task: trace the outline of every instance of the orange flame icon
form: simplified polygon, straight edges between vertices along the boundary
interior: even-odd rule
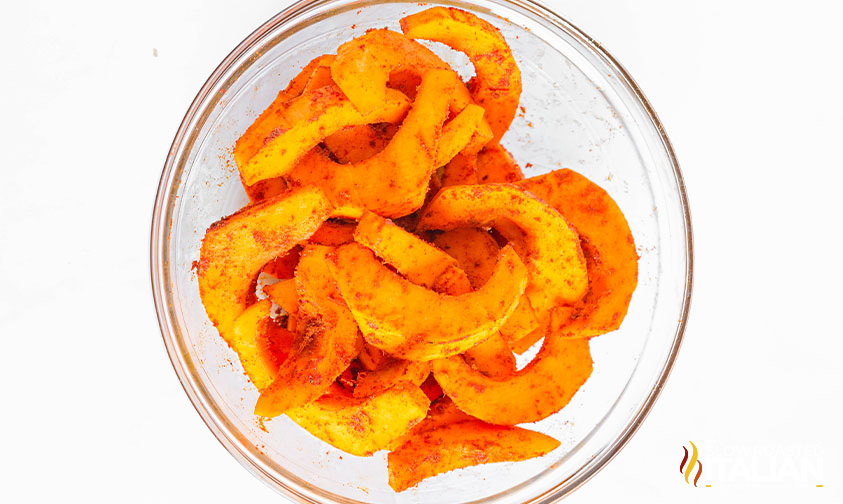
[[[689,483],[689,477],[696,463],[699,467],[697,473],[693,481],[695,488],[702,472],[702,463],[698,459],[698,451],[694,443],[689,441],[692,447],[692,453],[689,461],[689,454],[688,449],[683,446],[684,456],[680,465],[680,473],[684,474],[685,483]],[[687,467],[685,466],[687,461]]]

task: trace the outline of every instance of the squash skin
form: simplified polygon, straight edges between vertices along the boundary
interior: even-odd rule
[[[560,213],[536,197],[512,185],[505,184],[444,187],[427,206],[418,225],[419,230],[441,229],[446,231],[462,227],[484,227],[492,225],[513,242],[530,271],[530,282],[527,289],[527,295],[539,320],[543,320],[542,314],[549,313],[557,306],[569,305],[584,297],[588,286],[586,265],[577,234],[567,223]]]
[[[579,234],[588,267],[589,289],[584,298],[572,306],[556,310],[553,315],[553,329],[573,337],[591,337],[615,330],[620,326],[625,316],[634,291],[637,286],[638,270],[638,256],[632,234],[623,213],[607,192],[580,174],[571,170],[563,169],[522,181],[518,185],[538,196],[562,213]]]
[[[337,249],[331,267],[340,291],[348,304],[367,342],[398,357],[409,360],[429,360],[460,353],[489,337],[496,332],[514,310],[527,282],[527,268],[509,246],[502,250],[495,272],[487,283],[478,290],[458,296],[443,295],[407,281],[381,263],[369,249],[357,244],[348,244]]]
[[[295,277],[299,302],[297,318],[297,336],[293,346],[294,350],[288,359],[283,363],[271,385],[262,391],[255,407],[255,415],[273,417],[314,400],[322,395],[360,352],[362,345],[354,319],[339,294],[335,282],[328,269],[328,256],[333,248],[309,244],[304,250]]]
[[[202,302],[210,319],[226,342],[231,342],[231,327],[235,319],[247,308],[249,299],[254,295],[253,280],[270,260],[282,255],[310,236],[327,218],[332,206],[319,188],[303,188],[249,206],[211,225],[203,238],[196,270]]]
[[[367,456],[386,447],[395,439],[407,433],[411,428],[425,417],[430,401],[417,385],[406,382],[401,382],[388,390],[367,398],[357,398],[351,397],[335,389],[312,402],[290,410],[286,413],[292,420],[320,439],[339,449],[356,456]]]
[[[408,38],[429,40],[443,43],[456,50],[465,53],[474,66],[476,75],[468,84],[473,100],[485,109],[487,120],[494,134],[491,143],[496,144],[507,130],[516,114],[521,92],[521,74],[506,40],[496,27],[472,14],[455,8],[434,7],[400,19],[401,30]]]
[[[545,455],[559,446],[559,441],[540,433],[517,427],[502,427],[474,420],[470,420],[440,427],[413,437],[403,445],[388,454],[389,484],[396,492],[401,492],[416,485],[424,479],[452,470],[487,463],[510,461],[519,461]]]

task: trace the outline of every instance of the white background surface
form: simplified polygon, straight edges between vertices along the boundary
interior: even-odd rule
[[[0,430],[0,502],[278,502],[283,500],[241,468],[218,444],[190,405],[167,359],[154,315],[148,271],[148,238],[154,194],[169,145],[188,104],[212,70],[238,42],[288,2],[284,1],[147,2],[18,2],[4,6],[0,26],[4,58],[0,92],[2,175],[0,182],[0,330],[2,337]],[[624,451],[568,501],[739,502],[764,498],[767,502],[842,502],[843,413],[841,253],[841,203],[843,124],[840,9],[835,2],[719,0],[701,2],[568,0],[549,3],[609,49],[631,71],[659,113],[675,145],[686,178],[695,229],[696,282],[689,326],[677,366],[654,410]],[[689,488],[677,472],[683,449],[689,440],[697,444],[710,488]]]

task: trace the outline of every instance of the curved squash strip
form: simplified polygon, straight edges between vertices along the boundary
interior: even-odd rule
[[[434,153],[456,88],[461,84],[457,76],[452,71],[434,70],[426,73],[419,88],[417,98],[402,124],[387,146],[378,154],[359,163],[343,165],[330,160],[323,151],[313,150],[293,169],[288,178],[292,186],[314,184],[325,190],[332,202],[348,216],[354,216],[354,209],[366,208],[385,217],[397,217],[409,214],[421,207],[424,202],[429,180],[434,170],[435,158]]]
[[[310,245],[304,249],[295,277],[299,297],[298,331],[293,353],[283,364],[271,385],[262,391],[255,408],[255,415],[267,417],[277,416],[292,408],[305,404],[321,396],[359,353],[362,345],[354,319],[342,300],[328,268],[328,255],[332,248]]]
[[[357,224],[353,222],[327,220],[307,241],[312,244],[330,246],[337,246],[352,242],[354,241],[354,232]]]
[[[331,66],[333,79],[360,112],[364,114],[372,112],[385,105],[387,97],[387,86],[391,72],[404,69],[420,75],[431,69],[449,70],[448,65],[426,47],[396,32],[386,29],[376,29],[343,44],[338,48],[336,58]]]
[[[369,397],[383,392],[403,381],[419,386],[426,380],[430,373],[430,365],[425,362],[416,362],[397,359],[389,359],[389,361],[376,370],[370,371],[362,371],[358,374],[356,387],[354,389],[353,396],[358,398]]]
[[[376,125],[362,125],[349,127],[325,138],[323,143],[339,163],[343,164],[360,162],[373,156],[383,150],[397,131],[397,126],[389,123],[383,123]]]
[[[472,286],[478,287],[487,282],[494,270],[499,247],[487,232],[473,228],[460,228],[440,234],[433,242],[457,260],[460,267],[468,275]],[[516,371],[516,362],[514,356],[507,343],[500,334],[495,334],[485,341],[465,352],[464,356],[471,365],[485,374],[497,377],[510,375]],[[501,333],[522,310],[520,305],[525,302],[525,296],[522,295],[519,305],[501,328]]]
[[[561,333],[554,333],[547,336],[539,353],[526,367],[509,377],[498,379],[487,376],[474,369],[459,356],[433,361],[432,366],[436,380],[447,394],[462,411],[487,422],[502,425],[511,425],[538,421],[562,409],[592,373],[592,364],[588,340],[567,338]]]
[[[250,306],[236,319],[232,327],[232,336],[231,347],[237,353],[246,374],[258,390],[262,390],[270,384],[277,372],[281,362],[285,359],[290,350],[293,340],[293,335],[276,324],[271,317],[271,311],[272,303],[268,300],[262,300]]]
[[[478,183],[476,168],[476,156],[462,154],[458,154],[443,167],[440,178],[441,186],[446,187],[456,185],[474,185]]]
[[[402,31],[408,38],[430,40],[443,43],[456,50],[465,53],[474,66],[476,75],[468,84],[474,101],[486,109],[488,122],[494,134],[492,142],[497,143],[506,131],[515,116],[521,93],[521,75],[511,51],[503,36],[496,27],[472,14],[455,8],[435,7],[406,17],[400,20]]]
[[[433,289],[443,275],[448,275],[448,286],[455,291],[447,293],[456,295],[471,291],[471,286],[465,273],[459,270],[456,260],[437,248],[396,225],[391,221],[371,212],[366,212],[362,216],[354,233],[354,240],[372,250],[386,263],[392,266],[412,283]]]
[[[512,225],[498,228],[501,233],[511,233],[512,228],[523,234],[513,243],[520,246],[519,255],[524,258],[530,273],[530,283],[526,291],[534,310],[549,313],[556,306],[574,303],[584,296],[588,286],[585,259],[580,248],[578,236],[569,226],[560,213],[536,197],[514,186],[501,184],[471,186],[455,186],[443,188],[427,206],[419,223],[419,230],[436,229],[449,230],[461,227],[484,227],[501,220]]]
[[[395,356],[409,360],[429,360],[463,352],[494,334],[514,310],[527,282],[527,268],[509,246],[502,250],[495,271],[487,283],[476,291],[457,296],[443,295],[411,283],[382,264],[371,251],[357,244],[349,244],[338,248],[331,266],[339,288],[367,341]]]
[[[339,89],[333,86],[327,86],[307,93],[289,102],[282,112],[288,122],[289,126],[267,141],[265,145],[240,168],[245,183],[253,184],[261,180],[282,176],[288,173],[305,154],[316,146],[326,137],[346,127],[355,125],[384,122],[400,122],[410,105],[409,99],[398,91],[388,89],[386,104],[381,108],[369,114],[360,114]]]
[[[298,310],[298,296],[296,286],[296,282],[292,279],[282,280],[276,283],[264,286],[264,291],[271,300],[283,309],[290,315],[295,315]]]
[[[200,295],[207,314],[225,341],[231,342],[231,324],[246,309],[252,283],[267,262],[290,251],[297,243],[307,239],[327,218],[332,206],[319,188],[303,188],[247,207],[211,225],[203,238],[197,270]]]
[[[525,179],[522,171],[509,152],[499,144],[487,146],[477,155],[477,175],[479,183],[513,183]]]
[[[367,456],[386,447],[393,440],[405,434],[414,425],[423,419],[428,409],[429,401],[419,387],[407,382],[402,382],[394,387],[380,394],[364,399],[350,397],[335,388],[331,392],[308,404],[290,410],[286,413],[292,420],[320,439],[341,450],[356,456]]]
[[[361,113],[369,113],[383,107],[386,99],[388,85],[400,90],[405,90],[415,101],[417,88],[424,74],[432,70],[445,70],[452,71],[448,65],[426,47],[396,32],[384,29],[370,31],[364,35],[346,43],[338,48],[337,56],[332,65],[332,78]],[[494,135],[485,117],[472,138],[471,146],[467,153],[477,153],[489,140]],[[472,101],[471,94],[460,80],[450,111],[454,116]]]
[[[589,290],[583,299],[568,309],[560,309],[555,313],[554,328],[572,336],[587,337],[595,336],[617,329],[623,321],[633,293],[637,285],[638,259],[633,237],[625,217],[613,199],[601,188],[583,176],[571,170],[563,169],[523,181],[518,185],[535,194],[560,211],[579,233],[588,268]]]
[[[560,445],[558,441],[541,433],[517,427],[504,427],[477,421],[466,421],[441,427],[413,437],[406,444],[388,454],[389,485],[398,493],[412,487],[427,478],[456,469],[487,463],[524,460],[541,456],[550,452]]]
[[[389,221],[371,213],[366,213],[361,219],[355,234],[356,241],[371,249],[383,260],[394,267],[412,282],[452,296],[470,292],[472,288],[467,276],[452,257]],[[504,340],[498,335],[492,335],[486,340],[473,347],[466,350],[466,358],[478,369],[492,376],[500,376],[513,373],[516,368],[515,358]],[[489,275],[475,286],[481,285],[487,281],[495,266],[493,262]],[[499,248],[495,245],[493,259],[497,256]]]
[[[385,149],[375,156],[353,166],[352,176],[357,194],[366,208],[385,217],[399,217],[413,212],[423,205],[427,191],[428,183],[435,169],[435,154],[442,130],[455,89],[463,84],[453,71],[431,70],[424,75],[415,101],[401,126]]]
[[[284,128],[289,125],[284,118],[284,112],[289,101],[301,95],[316,68],[324,61],[333,61],[334,56],[324,55],[316,58],[309,62],[299,74],[293,78],[285,89],[279,92],[274,100],[258,117],[235,143],[234,152],[235,162],[240,169],[263,147],[267,138],[272,136],[274,131],[279,128]]]

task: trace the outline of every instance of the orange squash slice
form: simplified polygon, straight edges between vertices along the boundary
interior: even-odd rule
[[[560,443],[549,436],[533,431],[517,427],[504,427],[471,420],[440,427],[412,437],[409,441],[388,454],[389,484],[397,493],[412,487],[427,478],[456,469],[487,463],[510,461],[519,461],[544,455],[558,447]]]
[[[279,415],[294,407],[303,405],[321,396],[359,353],[362,345],[354,319],[340,296],[333,278],[328,269],[328,255],[333,248],[309,244],[304,250],[295,277],[298,292],[299,306],[297,317],[297,336],[291,356],[283,363],[271,385],[262,391],[255,408],[255,415],[269,417]]]
[[[472,14],[455,8],[436,7],[402,18],[400,22],[403,33],[409,38],[429,40],[443,43],[456,50],[465,53],[474,66],[476,75],[469,83],[469,89],[475,102],[486,109],[486,118],[494,134],[492,143],[497,143],[506,131],[516,114],[521,92],[521,74],[506,40],[496,27]]]
[[[425,417],[430,402],[419,387],[408,382],[400,382],[396,386],[376,395],[366,398],[355,398],[348,395],[336,386],[327,394],[312,402],[290,410],[286,413],[292,420],[320,439],[339,449],[356,456],[367,456],[386,447],[395,439],[405,434],[416,424]]]
[[[566,338],[562,333],[554,333],[545,337],[544,344],[536,357],[526,367],[509,377],[499,378],[490,377],[474,369],[460,356],[436,360],[431,364],[437,381],[445,392],[462,411],[487,422],[502,425],[511,425],[538,421],[562,409],[592,373],[592,364],[588,340]]]
[[[591,337],[617,329],[625,317],[633,292],[637,286],[638,258],[633,237],[623,214],[612,198],[601,188],[583,176],[571,170],[564,169],[522,181],[518,185],[535,194],[562,213],[579,234],[588,269],[589,289],[584,298],[569,308],[556,310],[553,328],[570,336]]]
[[[210,319],[227,342],[231,341],[231,326],[236,318],[246,309],[249,297],[254,295],[253,282],[263,267],[271,260],[286,253],[298,243],[308,238],[326,219],[331,209],[330,203],[318,188],[303,188],[247,207],[213,224],[206,233],[202,241],[197,271],[200,294],[203,304]]]
[[[338,248],[331,267],[340,290],[359,325],[366,341],[398,357],[410,360],[429,360],[460,353],[486,339],[496,332],[516,307],[517,301],[526,286],[526,268],[511,248],[507,247],[502,250],[495,270],[488,282],[475,291],[457,296],[443,295],[409,282],[382,264],[371,251],[357,244],[349,244]]]
[[[576,233],[567,223],[560,213],[539,199],[512,185],[492,184],[473,186],[455,186],[443,188],[427,206],[418,225],[418,230],[435,229],[449,230],[461,227],[483,227],[491,225],[510,224],[505,227],[496,227],[505,235],[517,232],[520,236],[512,243],[520,248],[519,255],[524,258],[530,272],[530,282],[527,291],[533,310],[549,313],[557,306],[573,304],[584,296],[588,286],[585,260]]]

